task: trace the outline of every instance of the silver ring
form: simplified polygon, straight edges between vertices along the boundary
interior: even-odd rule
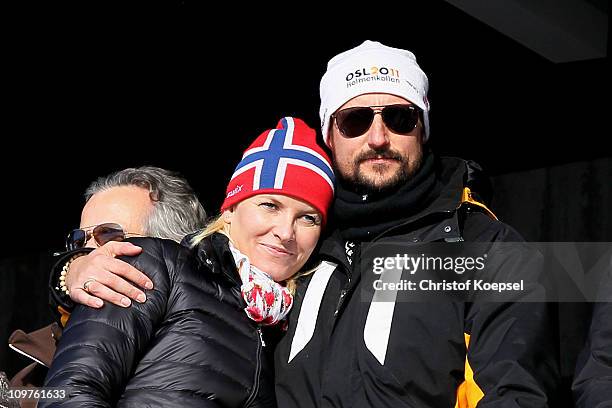
[[[89,278],[83,283],[82,288],[84,291],[89,293],[89,285],[94,282],[96,282],[96,279],[92,278]]]

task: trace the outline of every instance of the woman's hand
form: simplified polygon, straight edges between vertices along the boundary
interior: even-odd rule
[[[70,264],[66,280],[66,284],[71,298],[74,302],[96,308],[103,307],[103,301],[108,301],[118,306],[129,307],[132,299],[142,303],[147,299],[144,292],[134,286],[131,282],[147,289],[153,289],[153,283],[149,278],[137,269],[127,263],[114,258],[123,255],[131,256],[138,255],[143,249],[128,242],[122,242],[110,241],[87,255],[77,258]]]

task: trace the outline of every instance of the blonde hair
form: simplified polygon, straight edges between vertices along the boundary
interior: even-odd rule
[[[190,245],[192,248],[196,246],[205,238],[215,233],[219,232],[228,237],[231,242],[231,238],[229,235],[229,228],[222,218],[222,213],[211,220],[207,223],[202,231],[192,238]]]
[[[207,223],[207,224],[202,231],[192,238],[190,245],[191,247],[195,247],[205,238],[216,233],[220,233],[224,235],[233,243],[233,242],[229,233],[230,232],[228,224],[224,220],[222,214],[220,214]],[[305,271],[299,272],[299,271],[290,278],[285,281],[285,285],[292,295],[295,294],[297,286],[297,279],[312,273],[317,269],[318,265]]]

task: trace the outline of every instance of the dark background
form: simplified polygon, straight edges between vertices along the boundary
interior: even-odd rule
[[[318,85],[329,58],[368,39],[413,51],[430,80],[431,144],[439,152],[478,161],[492,177],[495,187],[493,211],[533,241],[612,241],[611,197],[612,155],[610,145],[609,57],[555,64],[444,1],[389,3],[296,9],[221,4],[214,13],[204,5],[194,6],[177,1],[136,10],[69,9],[70,15],[30,18],[25,10],[9,34],[3,60],[6,94],[0,164],[2,172],[2,244],[0,248],[0,338],[3,343],[16,327],[32,331],[51,320],[46,304],[46,279],[52,250],[61,250],[66,232],[78,226],[84,188],[96,177],[124,167],[150,164],[180,171],[192,183],[210,215],[219,207],[228,178],[248,142],[262,131],[275,126],[280,116],[293,115],[304,118],[312,127],[318,128]],[[584,336],[586,305],[561,305],[561,358],[567,383]],[[12,374],[27,362],[0,344],[0,368]],[[607,2],[597,3],[607,13]]]

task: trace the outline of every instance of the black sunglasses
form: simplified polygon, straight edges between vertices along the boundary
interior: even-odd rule
[[[392,132],[403,135],[407,134],[413,131],[417,124],[422,110],[414,105],[406,104],[393,104],[395,105],[354,107],[343,109],[330,116],[333,118],[341,134],[347,138],[352,138],[360,136],[367,132],[372,124],[375,115],[380,113],[384,123]]]
[[[93,236],[97,244],[101,246],[111,241],[122,241],[129,236],[139,235],[140,234],[129,233],[125,232],[123,228],[118,224],[114,223],[104,223],[99,225],[76,229],[72,230],[68,235],[66,239],[66,248],[68,251],[76,249],[83,248],[89,239]]]

